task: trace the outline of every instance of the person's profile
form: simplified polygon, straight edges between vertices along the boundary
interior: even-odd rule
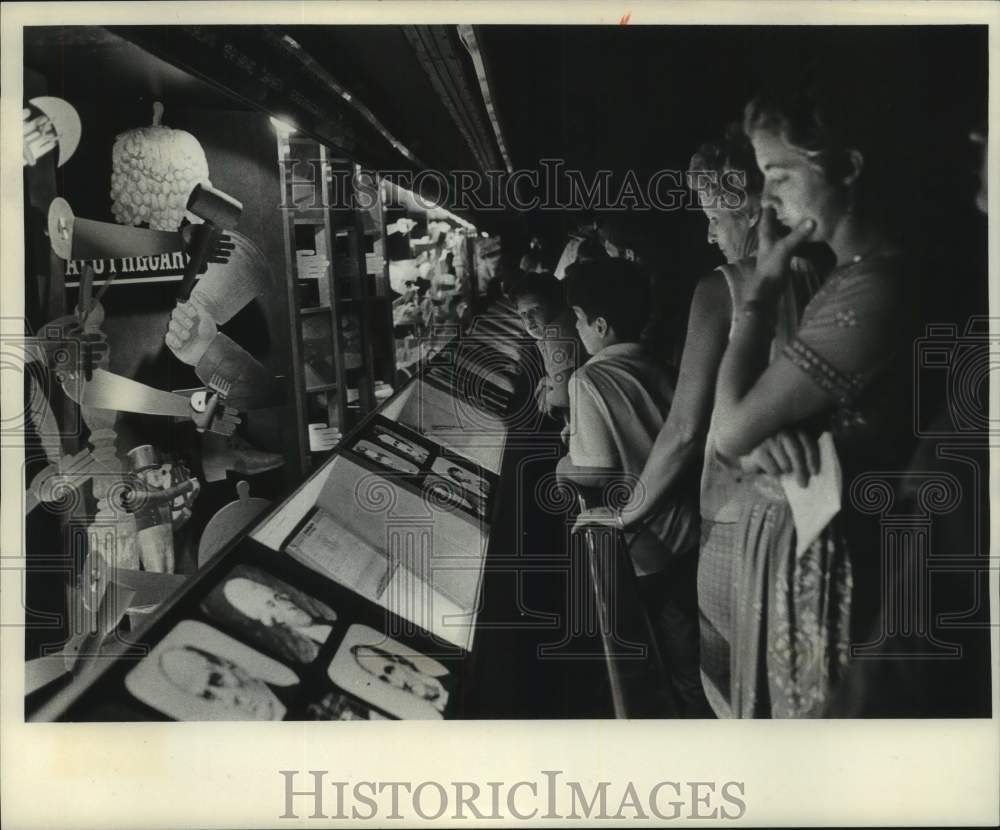
[[[272,687],[292,687],[300,681],[293,671],[204,623],[185,619],[178,623],[125,678],[126,688],[134,697],[171,718],[183,721],[234,721],[281,720],[287,711]]]
[[[349,628],[328,669],[328,676],[340,688],[401,719],[441,719],[448,702],[449,695],[444,683],[449,674],[447,669],[440,663],[367,626],[356,624]]]
[[[246,642],[284,660],[302,663],[309,663],[318,656],[319,650],[329,637],[338,615],[329,606],[259,568],[240,564],[231,571],[209,593],[201,604],[202,610],[214,621],[231,630]]]

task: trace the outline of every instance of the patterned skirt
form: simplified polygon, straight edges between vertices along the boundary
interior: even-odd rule
[[[785,718],[822,717],[847,668],[850,639],[852,572],[847,547],[836,520],[800,555],[796,555],[796,536],[791,511],[779,490],[770,493],[761,488],[745,507],[734,538],[735,621],[731,652],[732,716],[743,718],[766,717]]]
[[[703,517],[701,527],[701,541],[697,583],[700,631],[701,678],[705,694],[718,718],[732,718],[730,691],[731,644],[733,635],[735,544],[737,523],[714,522]]]

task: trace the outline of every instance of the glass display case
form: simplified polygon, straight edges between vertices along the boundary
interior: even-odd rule
[[[423,406],[422,380],[415,379],[361,419],[324,462],[292,495],[205,566],[133,636],[116,640],[122,657],[84,676],[33,715],[40,720],[184,720],[433,719],[476,716],[472,663],[487,560],[500,514],[512,506],[499,487],[508,430],[503,417],[467,417],[470,404],[436,391],[436,406]],[[408,679],[402,685],[392,682],[384,667]]]
[[[589,536],[562,556],[523,557],[523,495],[545,491],[550,517],[567,527],[569,502],[552,489],[551,474],[524,477],[539,457],[539,447],[521,440],[535,429],[523,417],[534,405],[528,373],[515,376],[514,391],[501,407],[454,379],[472,375],[475,358],[457,337],[444,347],[457,366],[451,382],[421,373],[361,418],[297,490],[222,549],[135,630],[104,639],[102,660],[92,662],[68,687],[28,711],[29,720],[98,721],[147,720],[205,721],[438,719],[536,717],[551,705],[538,693],[538,659],[537,626],[553,628],[559,621],[526,605],[525,575],[547,573],[566,579],[567,630],[553,630],[545,650],[553,659],[545,665],[560,678],[567,658],[576,661],[574,698],[588,716],[661,716],[670,706],[656,695],[658,663],[635,659],[651,645],[620,551]],[[496,306],[472,323],[508,324],[509,312]]]

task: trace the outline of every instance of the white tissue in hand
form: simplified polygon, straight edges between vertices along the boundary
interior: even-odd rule
[[[823,432],[818,441],[820,468],[818,473],[810,477],[808,484],[804,488],[798,483],[794,474],[790,473],[781,476],[781,483],[793,516],[797,535],[796,556],[801,556],[816,539],[841,509],[842,473],[831,432]]]

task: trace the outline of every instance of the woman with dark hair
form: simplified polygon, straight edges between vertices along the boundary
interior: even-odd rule
[[[704,691],[717,717],[730,717],[730,643],[733,637],[732,604],[733,539],[739,514],[739,470],[723,462],[706,446],[717,372],[726,346],[734,309],[740,305],[745,275],[753,272],[763,179],[757,167],[751,144],[739,125],[731,124],[721,139],[701,145],[689,164],[688,183],[697,196],[708,221],[708,242],[717,245],[727,262],[698,282],[693,296],[675,396],[668,415],[628,502],[616,516],[601,508],[581,514],[580,522],[613,521],[630,530],[643,527],[672,496],[698,485],[692,480],[704,455],[700,500],[701,540],[698,566],[698,592],[701,674]],[[787,341],[794,331],[801,311],[820,279],[802,262],[779,301],[779,323],[774,334],[776,344]]]
[[[797,466],[836,480],[838,464],[846,484],[861,470],[890,470],[907,452],[895,432],[909,421],[905,414],[911,325],[902,260],[887,231],[888,198],[896,194],[872,170],[885,174],[891,163],[879,140],[890,134],[874,95],[841,83],[836,90],[754,100],[746,107],[744,125],[764,177],[758,253],[753,270],[746,272],[729,342],[719,370],[711,439],[713,451],[731,461],[738,460],[748,480],[737,491],[740,513],[734,539],[735,635],[731,653],[732,713],[739,717],[819,717],[845,672],[852,627],[873,608],[853,586],[855,571],[849,552],[857,549],[861,524],[847,506],[813,539],[799,539],[784,487],[773,473],[776,460],[797,458]],[[807,241],[825,243],[836,264],[807,306],[795,334],[777,350],[771,349],[780,320],[780,299],[792,278],[791,260],[799,245]],[[821,470],[813,442],[789,439],[789,429],[814,437],[830,432],[835,447]],[[859,588],[871,589],[871,581],[862,577]]]

